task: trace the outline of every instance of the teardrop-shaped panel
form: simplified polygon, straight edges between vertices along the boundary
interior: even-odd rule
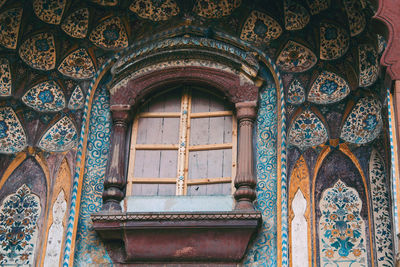
[[[81,48],[72,52],[68,55],[65,58],[59,66],[58,71],[64,75],[76,79],[88,79],[94,76],[95,70],[93,62],[89,55],[85,49]]]
[[[56,53],[54,39],[53,35],[49,33],[39,33],[29,38],[20,46],[19,50],[19,54],[21,58],[24,62],[30,66],[35,69],[42,70],[51,70],[55,68],[56,58]]]
[[[293,121],[289,129],[289,143],[298,147],[302,149],[307,147],[316,146],[325,143],[328,139],[328,133],[323,123],[316,114],[309,110],[305,110]]]
[[[347,14],[351,37],[353,37],[361,33],[364,29],[366,25],[366,19],[364,14],[362,10],[364,10],[363,9],[359,0],[343,0],[343,1],[345,8]]]
[[[4,58],[0,58],[0,97],[4,97],[11,96],[12,88],[12,82],[10,66],[8,59]]]
[[[61,29],[66,33],[72,37],[77,38],[85,38],[87,34],[88,30],[89,20],[89,11],[87,8],[83,8],[75,11],[66,18],[61,25]]]
[[[288,30],[298,30],[302,29],[309,23],[310,17],[309,13],[308,12],[303,6],[296,2],[292,0],[284,0],[284,9],[285,29]]]
[[[240,37],[243,40],[256,43],[257,44],[265,43],[278,38],[282,33],[282,28],[276,20],[264,13],[254,10],[249,16],[243,26]]]
[[[311,14],[314,15],[319,13],[324,10],[328,9],[330,5],[330,0],[307,0],[308,5],[310,9]]]
[[[377,80],[379,72],[378,57],[377,50],[371,45],[367,44],[363,44],[358,46],[359,61],[359,87],[366,87],[372,85]]]
[[[323,71],[315,80],[309,92],[308,97],[308,101],[318,104],[328,104],[337,102],[341,100],[347,96],[350,92],[350,88],[346,81],[341,77],[333,72]]]
[[[221,17],[230,15],[233,11],[235,9],[240,6],[241,2],[241,0],[224,0],[220,1],[208,0],[197,0],[194,6],[193,11],[199,16],[211,19],[217,18],[221,18]]]
[[[55,0],[51,1],[47,0],[34,0],[33,3],[33,8],[35,13],[38,18],[47,23],[56,25],[60,24],[64,11],[67,1],[68,0]]]
[[[57,152],[66,151],[73,148],[76,144],[78,137],[76,127],[69,117],[65,116],[58,121],[46,131],[44,135],[41,138],[38,144],[38,147],[46,151],[53,152]]]
[[[382,35],[378,34],[377,34],[378,50],[379,54],[382,54],[385,50],[387,46],[387,43],[385,39]]]
[[[38,111],[43,112],[54,112],[62,110],[65,106],[66,100],[65,102],[65,97],[60,86],[54,81],[50,80],[45,82],[40,83],[34,86],[26,92],[22,98],[22,101],[28,106]]]
[[[124,48],[128,46],[128,37],[125,29],[121,21],[117,16],[112,18],[108,19],[103,22],[96,27],[91,33],[89,39],[97,46],[101,48],[108,49],[119,49]]]
[[[305,90],[303,86],[299,80],[295,79],[289,84],[289,86],[287,96],[287,101],[292,104],[299,105],[297,104],[302,104],[305,100]]]
[[[320,23],[320,58],[324,60],[333,60],[338,58],[344,55],[347,51],[349,47],[350,39],[349,35],[347,34],[346,30],[336,25],[328,23]]]
[[[381,105],[379,101],[372,97],[364,97],[358,101],[351,112],[348,116],[342,128],[340,137],[344,140],[351,143],[362,144],[368,143],[376,138],[380,132],[382,128]]]
[[[313,52],[308,48],[303,45],[298,43],[294,41],[289,40],[280,52],[276,62],[280,69],[286,72],[303,72],[313,67],[317,62],[317,58]]]
[[[149,0],[133,0],[133,1],[129,8],[132,12],[136,13],[139,17],[152,20],[153,21],[163,21],[167,20],[176,15],[180,13],[179,7],[175,0],[155,0],[157,1]]]
[[[4,107],[0,109],[0,153],[14,153],[22,151],[26,147],[27,143],[26,135],[20,121],[14,111],[11,107]]]
[[[5,47],[9,49],[16,49],[19,34],[19,30],[21,23],[21,21],[23,10],[22,8],[14,8],[5,11],[0,14],[0,23],[1,27],[0,34],[0,44]]]
[[[81,109],[84,105],[84,95],[80,86],[78,85],[77,85],[72,93],[68,103],[68,108],[72,110],[74,110]]]

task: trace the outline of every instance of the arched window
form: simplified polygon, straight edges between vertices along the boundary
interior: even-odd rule
[[[127,187],[126,196],[160,196],[183,195],[193,196],[198,195],[231,195],[236,168],[237,123],[233,111],[233,106],[222,99],[220,95],[198,87],[188,86],[171,89],[153,97],[145,103],[135,115],[133,122],[130,145]]]

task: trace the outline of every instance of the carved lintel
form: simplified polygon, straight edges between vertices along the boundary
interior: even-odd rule
[[[130,105],[115,105],[111,107],[112,118],[113,124],[111,146],[110,153],[104,185],[103,200],[103,205],[102,209],[108,211],[121,211],[120,201],[124,198],[124,188],[126,184],[125,169],[125,151],[127,134],[128,124],[130,116]]]
[[[241,102],[235,104],[239,128],[238,160],[237,173],[235,179],[235,183],[236,191],[234,195],[236,202],[235,210],[254,210],[253,202],[256,197],[255,189],[256,181],[253,169],[253,152],[252,137],[254,122],[257,113],[256,110],[257,105],[256,101],[251,101],[247,102]]]

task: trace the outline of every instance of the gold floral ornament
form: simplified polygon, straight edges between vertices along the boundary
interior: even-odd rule
[[[294,41],[289,40],[283,48],[279,54],[276,63],[283,71],[288,72],[303,72],[313,67],[317,62],[317,58],[313,52],[308,48],[301,44]]]
[[[218,1],[212,0],[197,0],[194,6],[193,11],[199,16],[211,19],[217,18],[221,18],[221,17],[230,15],[233,11],[235,9],[240,6],[241,2],[241,0],[222,0]]]
[[[63,22],[61,26],[61,29],[66,33],[72,37],[77,38],[85,38],[87,34],[88,30],[89,20],[89,11],[86,7],[75,11],[66,18]]]
[[[30,66],[35,69],[42,70],[51,70],[55,68],[56,62],[56,53],[54,37],[51,33],[39,33],[29,38],[20,46],[19,50],[19,54],[21,58],[24,62]]]
[[[33,3],[33,8],[35,13],[38,18],[47,23],[57,25],[61,23],[61,21],[67,1],[68,0],[55,0],[51,1],[45,0],[34,0]]]
[[[278,22],[271,17],[264,13],[254,10],[247,19],[242,29],[240,37],[243,40],[256,43],[258,46],[262,43],[267,43],[272,40],[276,39],[282,34],[282,29]]]
[[[303,6],[292,0],[285,0],[284,3],[284,13],[285,25],[285,29],[290,31],[303,29],[309,22],[310,18],[310,16],[308,12]]]
[[[23,10],[22,8],[14,8],[5,11],[0,14],[0,23],[1,27],[0,36],[0,44],[5,47],[9,49],[16,49],[18,40],[19,32]]]
[[[128,46],[128,37],[125,29],[119,17],[114,17],[106,20],[97,26],[91,33],[89,37],[90,41],[91,41],[97,46],[104,49],[120,49],[124,48]]]
[[[58,68],[59,72],[68,77],[76,79],[88,79],[94,76],[95,70],[94,65],[89,55],[84,48],[76,50],[68,55],[67,55]]]
[[[162,21],[167,20],[176,15],[179,14],[180,10],[177,4],[174,0],[134,0],[130,6],[129,9],[140,17],[142,18],[149,19],[153,21]]]
[[[118,4],[118,0],[91,0],[91,2],[95,3],[102,6],[116,6]]]

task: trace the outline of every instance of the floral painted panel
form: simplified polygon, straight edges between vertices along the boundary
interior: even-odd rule
[[[264,13],[254,10],[249,16],[243,26],[240,37],[243,40],[256,43],[257,44],[266,43],[270,41],[278,38],[282,33],[282,28],[276,20]]]
[[[152,20],[153,21],[162,21],[170,19],[170,18],[179,14],[180,10],[175,0],[134,0],[132,4],[131,4],[129,8],[132,12],[136,13],[139,17]]]
[[[319,235],[320,266],[355,266],[364,267],[368,266],[367,259],[365,223],[360,214],[362,206],[362,202],[357,192],[354,188],[349,187],[339,179],[332,188],[329,188],[323,192],[319,206],[322,215],[319,221],[318,227]]]
[[[33,3],[33,7],[34,11],[38,18],[47,23],[52,24],[56,24],[56,25],[60,24],[64,11],[67,1],[68,0],[51,0],[53,1],[45,0],[34,0]]]
[[[376,49],[371,45],[368,44],[358,45],[359,65],[359,86],[364,87],[372,85],[377,80],[379,73],[378,55]]]
[[[89,0],[92,2],[102,6],[116,6],[118,4],[118,0]]]
[[[21,58],[24,62],[30,66],[35,69],[42,70],[51,70],[55,68],[56,62],[56,54],[54,38],[51,33],[39,33],[29,38],[23,42],[19,49],[19,54]]]
[[[9,49],[16,49],[18,40],[19,32],[23,10],[22,8],[13,8],[0,13],[0,23],[1,27],[0,34],[0,44],[5,47]]]
[[[289,103],[297,105],[302,104],[305,100],[305,91],[304,87],[299,80],[295,79],[294,80],[293,79],[289,85],[289,86],[287,94],[287,100]]]
[[[77,131],[76,127],[70,118],[66,116],[64,116],[46,131],[44,135],[41,138],[38,144],[38,147],[46,151],[51,152],[60,152],[69,150],[76,146],[78,137]]]
[[[320,58],[324,60],[332,60],[337,59],[344,55],[347,51],[349,47],[350,42],[350,38],[345,29],[333,24],[327,23],[320,23]]]
[[[33,266],[34,262],[35,243],[36,243],[38,235],[37,222],[41,212],[40,200],[38,196],[32,193],[27,185],[23,184],[15,193],[8,196],[4,199],[0,208],[0,238],[1,242],[0,251],[0,266],[17,266],[21,265],[28,266]]]
[[[385,165],[383,160],[376,150],[373,150],[371,154],[369,165],[372,207],[373,211],[375,240],[375,246],[377,266],[381,267],[388,266],[395,266],[395,262],[393,248],[393,232],[390,214],[390,194],[388,188],[390,187],[386,177]]]
[[[88,79],[94,76],[95,70],[93,62],[89,55],[84,48],[82,48],[72,52],[68,55],[65,58],[58,67],[58,71],[64,75],[71,78],[78,79]]]
[[[44,263],[44,267],[48,267],[59,266],[60,255],[62,247],[62,243],[64,232],[64,228],[63,223],[67,208],[67,203],[65,199],[65,195],[63,190],[61,190],[56,200],[53,205],[53,212],[52,216],[53,220],[52,224],[49,230]]]
[[[34,86],[30,89],[23,95],[22,100],[26,105],[40,112],[54,112],[62,110],[65,106],[66,102],[64,94],[57,82],[52,80],[40,83]]]
[[[312,85],[312,86],[308,95],[308,101],[318,104],[328,104],[337,102],[345,98],[350,92],[350,87],[344,79],[338,75],[334,73],[326,71],[323,71],[315,80]]]
[[[348,19],[350,31],[350,35],[353,37],[361,33],[364,29],[366,25],[366,19],[362,10],[363,9],[359,0],[343,0],[343,1]]]
[[[26,147],[27,143],[26,135],[24,130],[17,116],[14,111],[11,107],[4,107],[0,109],[0,153],[16,153],[22,151]]]
[[[313,52],[308,48],[303,45],[298,43],[294,41],[289,40],[283,48],[279,54],[276,62],[280,69],[286,72],[303,72],[313,67],[317,62],[317,58]]]
[[[382,35],[378,34],[377,33],[378,49],[379,54],[382,54],[386,48],[387,47],[387,43],[385,39]]]
[[[89,37],[90,41],[91,41],[97,46],[101,48],[108,49],[119,49],[124,48],[128,46],[128,37],[125,28],[122,24],[121,20],[117,17],[113,17],[104,21],[97,26],[91,33]]]
[[[80,86],[78,85],[77,85],[72,93],[68,103],[68,108],[72,110],[76,110],[81,109],[84,105],[84,95],[82,90]]]
[[[288,30],[300,30],[304,28],[309,22],[310,18],[310,16],[307,10],[303,6],[296,2],[292,0],[284,0],[284,9],[285,29]]]
[[[320,13],[320,12],[325,10],[329,8],[331,0],[307,0],[308,5],[310,9],[311,14],[314,15]]]
[[[325,143],[328,139],[328,133],[323,123],[316,114],[309,110],[305,110],[293,121],[289,129],[288,138],[289,136],[289,143],[298,147],[302,149],[307,147],[316,146]]]
[[[4,58],[0,58],[0,96],[3,97],[11,96],[12,88],[12,83],[10,65],[8,59]]]
[[[223,0],[219,1],[209,0],[197,0],[194,6],[193,11],[200,16],[207,18],[220,18],[224,16],[227,16],[231,14],[233,10],[240,6],[241,2],[241,0]]]
[[[89,20],[89,11],[87,8],[83,8],[75,11],[66,18],[61,25],[61,29],[66,33],[72,37],[77,38],[85,38],[88,32]]]
[[[351,112],[348,116],[342,128],[340,138],[351,143],[362,144],[368,143],[376,138],[381,131],[383,123],[382,124],[381,109],[381,103],[373,97],[365,97],[359,100]]]

